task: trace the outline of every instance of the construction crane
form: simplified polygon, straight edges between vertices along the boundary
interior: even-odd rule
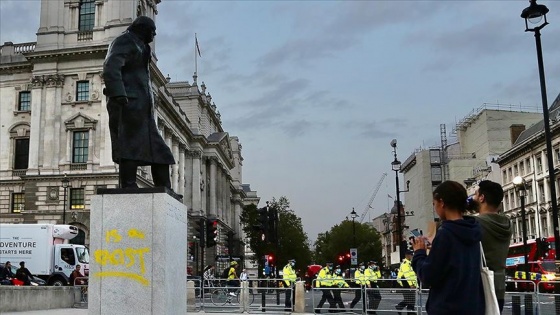
[[[362,223],[363,223],[365,217],[371,207],[371,205],[375,198],[380,188],[383,181],[387,175],[387,173],[383,173],[374,190],[371,197],[362,214],[359,222]]]

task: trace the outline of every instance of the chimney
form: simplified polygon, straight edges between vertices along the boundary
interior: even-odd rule
[[[511,142],[512,146],[516,141],[520,135],[525,129],[525,125],[521,124],[512,124],[510,127],[510,132]]]

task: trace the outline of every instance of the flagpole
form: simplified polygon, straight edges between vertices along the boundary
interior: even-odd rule
[[[196,48],[197,42],[197,35],[195,32],[195,43],[194,47],[195,63],[195,75],[197,75],[197,46]]]

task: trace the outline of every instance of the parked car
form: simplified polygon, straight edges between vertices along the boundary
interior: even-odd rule
[[[35,276],[33,276],[30,280],[32,284],[32,285],[45,286],[47,282],[42,279]],[[11,268],[12,273],[15,275],[17,271],[18,268],[16,266],[12,265]],[[5,267],[5,263],[0,263],[0,273],[2,273],[2,271]]]

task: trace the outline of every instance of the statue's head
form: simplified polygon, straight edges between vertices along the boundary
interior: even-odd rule
[[[134,33],[140,37],[147,45],[152,42],[156,34],[156,26],[154,21],[150,18],[146,16],[138,16],[132,23],[128,28],[128,30]]]

